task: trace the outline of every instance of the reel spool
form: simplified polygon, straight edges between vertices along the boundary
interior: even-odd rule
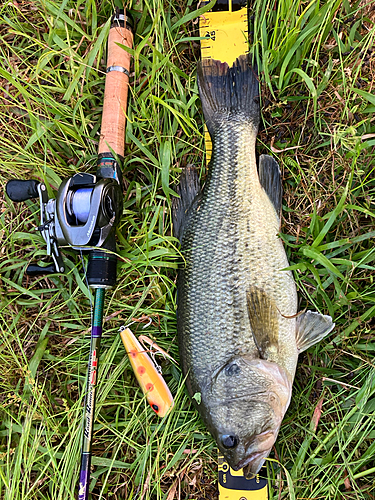
[[[75,191],[70,191],[69,194],[70,195],[67,201],[67,211],[70,218],[76,219],[76,224],[82,223],[82,224],[86,223],[89,215],[90,209],[91,195],[93,191],[93,188],[80,188]]]

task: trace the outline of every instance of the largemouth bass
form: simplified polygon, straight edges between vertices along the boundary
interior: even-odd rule
[[[179,271],[178,282],[178,329],[180,356],[190,395],[194,396],[200,414],[225,458],[234,470],[244,469],[244,474],[250,478],[259,471],[276,440],[281,423],[290,402],[298,354],[319,341],[334,328],[331,317],[308,311],[297,315],[297,293],[292,273],[284,270],[289,264],[279,236],[282,194],[281,176],[278,164],[271,156],[261,155],[257,168],[255,146],[260,116],[259,101],[259,85],[256,73],[249,65],[246,56],[241,56],[232,67],[215,60],[203,60],[198,67],[198,82],[203,111],[213,145],[213,150],[206,185],[201,193],[196,171],[190,167],[184,168],[173,207],[174,233],[180,238],[184,262]]]

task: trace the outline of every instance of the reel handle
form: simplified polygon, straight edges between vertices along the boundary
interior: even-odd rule
[[[37,188],[40,183],[38,180],[25,180],[13,179],[8,181],[6,185],[6,193],[11,200],[15,202],[20,202],[35,198],[39,198],[39,193]]]

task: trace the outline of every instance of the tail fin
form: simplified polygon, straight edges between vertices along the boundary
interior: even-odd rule
[[[259,105],[259,85],[256,70],[251,67],[248,62],[248,56],[242,54],[229,69],[228,63],[223,63],[217,60],[207,59],[200,61],[197,72],[199,90],[204,114],[207,126],[211,136],[217,127],[225,118],[229,119],[231,115],[235,115],[239,118],[243,117],[243,119],[250,122],[257,130],[259,123],[260,108]]]

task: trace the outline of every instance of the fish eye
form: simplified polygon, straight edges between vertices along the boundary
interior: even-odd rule
[[[222,435],[221,437],[221,441],[223,446],[228,449],[235,448],[238,444],[238,439],[236,436],[226,435]]]
[[[159,407],[155,404],[152,404],[151,406],[154,411],[157,412],[159,411]]]
[[[233,363],[231,364],[225,368],[225,372],[227,376],[232,376],[237,375],[240,373],[241,369],[236,363]]]

